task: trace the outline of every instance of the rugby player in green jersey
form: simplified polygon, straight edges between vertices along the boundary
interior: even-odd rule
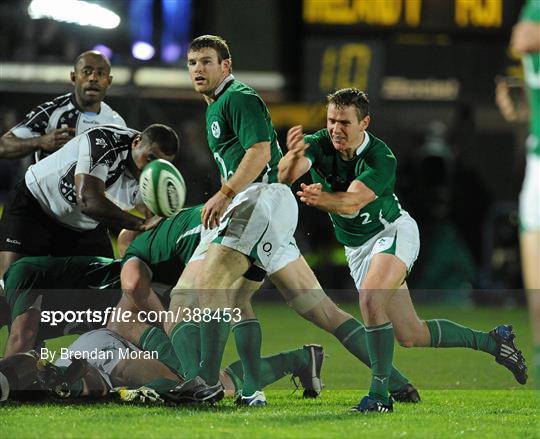
[[[59,257],[25,257],[13,263],[3,277],[5,284],[5,309],[9,310],[9,315],[5,321],[0,321],[0,327],[7,323],[9,327],[9,334],[4,355],[8,356],[39,347],[43,341],[69,334],[81,333],[103,326],[106,322],[98,317],[105,315],[107,309],[111,310],[121,297],[120,284],[120,261],[107,258],[87,256]],[[68,319],[55,318],[67,313],[71,313]],[[95,311],[95,314],[84,314],[88,310]],[[77,318],[77,312],[82,313]]]
[[[236,80],[232,74],[232,59],[226,42],[218,36],[205,35],[192,40],[188,50],[188,69],[195,90],[203,96],[207,104],[206,119],[207,139],[222,178],[222,188],[205,203],[202,213],[203,226],[211,229],[219,226],[219,235],[209,248],[195,286],[198,290],[200,306],[211,310],[216,317],[209,322],[201,322],[201,364],[200,377],[210,386],[218,386],[218,372],[230,326],[219,318],[221,310],[232,307],[226,291],[254,264],[264,271],[284,246],[288,245],[296,228],[298,207],[289,188],[277,182],[277,164],[282,155],[267,107],[264,102],[252,88]],[[262,339],[259,323],[254,318],[235,333],[237,338],[240,331],[251,343],[251,356],[255,376],[258,362],[256,358]],[[265,402],[256,381],[247,380],[242,396],[248,401],[259,401],[262,406]],[[250,200],[258,200],[254,205]]]
[[[359,292],[360,310],[366,326],[366,342],[371,363],[372,379],[369,394],[353,409],[360,412],[389,412],[393,409],[388,390],[389,375],[392,362],[395,336],[401,345],[407,347],[467,347],[487,352],[495,356],[497,361],[511,370],[518,382],[524,384],[527,378],[525,363],[521,352],[516,348],[511,326],[502,325],[489,332],[476,331],[446,320],[420,320],[413,307],[405,279],[418,255],[419,235],[416,223],[400,206],[394,192],[396,173],[396,159],[386,144],[366,131],[370,122],[368,97],[361,90],[349,88],[337,91],[328,97],[327,128],[305,137],[301,126],[290,128],[287,138],[288,152],[279,163],[279,179],[289,185],[310,170],[314,183],[310,185],[302,184],[298,194],[300,201],[329,213],[337,240],[344,246],[352,277]]]
[[[522,59],[525,83],[528,89],[529,107],[529,128],[530,134],[527,140],[527,161],[525,178],[520,196],[520,221],[521,231],[520,238],[522,269],[525,288],[527,289],[530,313],[533,329],[533,335],[535,346],[535,364],[538,382],[540,382],[540,239],[540,0],[528,0],[521,13],[520,20],[513,30],[511,41],[511,48],[522,54]]]
[[[178,357],[182,359],[181,373],[189,379],[193,379],[198,375],[201,352],[200,339],[200,323],[194,320],[193,310],[199,308],[198,298],[193,288],[204,264],[204,257],[216,233],[202,228],[200,215],[202,205],[180,211],[177,215],[163,221],[154,229],[138,236],[126,250],[122,278],[125,295],[117,308],[131,310],[131,295],[140,296],[137,300],[142,306],[133,310],[144,309],[145,303],[151,302],[155,305],[154,310],[164,310],[149,285],[157,280],[170,286],[177,284],[172,291],[169,318],[161,323],[171,340]],[[370,365],[365,342],[365,329],[360,322],[339,308],[325,293],[293,240],[267,268],[269,279],[276,285],[287,302],[301,316],[335,336],[345,348],[365,364]],[[252,350],[252,340],[242,331],[243,327],[256,319],[251,304],[251,297],[261,284],[250,268],[243,279],[233,286],[237,290],[232,301],[234,305],[230,311],[234,319],[231,323],[243,364],[248,363],[258,351],[258,342]],[[149,343],[161,343],[164,335],[161,329],[144,324],[123,323],[109,323],[109,328],[122,335],[131,342],[148,350]],[[402,402],[418,402],[420,398],[417,391],[396,368],[392,368],[390,379],[390,390],[395,400]],[[320,391],[320,381],[315,375],[310,380],[300,377],[307,396],[316,396]],[[255,380],[254,371],[247,366],[244,372],[244,380]],[[318,350],[313,348],[310,353],[315,359]],[[163,271],[171,273],[167,280],[163,278]],[[181,273],[180,279],[176,283],[176,278]]]

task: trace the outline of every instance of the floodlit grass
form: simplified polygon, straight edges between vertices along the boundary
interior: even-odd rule
[[[369,370],[344,350],[334,338],[297,317],[294,312],[280,304],[259,303],[256,307],[263,327],[263,355],[300,346],[305,343],[321,343],[328,356],[322,369],[326,388],[320,399],[302,401],[300,392],[291,395],[294,386],[284,378],[266,391],[270,406],[260,409],[237,409],[229,399],[215,407],[132,406],[113,403],[59,403],[38,405],[11,403],[0,406],[0,437],[166,437],[206,437],[210,436],[251,437],[308,437],[312,438],[353,437],[540,437],[539,410],[532,380],[524,387],[516,383],[511,373],[496,363],[488,354],[462,349],[405,349],[397,346],[395,358],[397,366],[419,389],[424,402],[417,405],[395,404],[395,413],[386,415],[362,415],[349,413],[348,409],[365,394],[369,381]],[[525,310],[484,309],[469,311],[455,308],[421,307],[418,313],[425,318],[447,318],[478,329],[488,330],[500,323],[513,323],[518,336],[518,343],[526,358],[530,360],[532,351],[530,332]],[[228,345],[224,364],[235,359],[233,343]],[[61,347],[70,340],[66,338],[49,343],[49,347]],[[345,306],[353,315],[359,315],[355,306]]]

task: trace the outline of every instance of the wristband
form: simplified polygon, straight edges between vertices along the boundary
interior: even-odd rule
[[[228,186],[225,184],[223,184],[219,191],[227,197],[227,198],[232,199],[236,194],[233,189],[232,189]]]

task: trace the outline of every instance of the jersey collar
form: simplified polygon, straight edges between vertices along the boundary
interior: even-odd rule
[[[364,139],[364,140],[361,145],[357,148],[356,152],[356,156],[359,156],[365,149],[369,142],[370,138],[370,137],[367,131],[364,131],[365,134]]]
[[[233,74],[231,73],[232,74],[228,75],[216,89],[214,92],[214,99],[217,99],[219,96],[225,89],[235,78]]]

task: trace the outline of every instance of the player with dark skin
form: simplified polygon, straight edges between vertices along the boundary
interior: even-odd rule
[[[131,230],[144,231],[154,227],[160,221],[161,217],[152,217],[149,213],[147,219],[143,219],[123,210],[107,197],[106,189],[106,182],[96,176],[85,173],[81,173],[74,176],[77,209],[82,213],[107,227],[127,228]],[[132,138],[130,146],[130,152],[126,160],[124,172],[128,172],[137,181],[143,168],[151,161],[156,159],[173,160],[178,148],[178,138],[172,129],[163,125],[154,124]],[[2,250],[0,254],[0,276],[3,276],[10,265],[28,253],[9,250]],[[39,165],[54,157],[49,157],[35,165]],[[148,213],[145,207],[140,205],[141,212]],[[4,287],[0,285],[0,295]],[[75,142],[82,136],[78,136],[73,141]]]
[[[70,74],[70,79],[74,87],[74,94],[76,102],[82,112],[100,113],[101,104],[112,81],[110,61],[102,54],[96,51],[87,51],[78,56],[75,61],[73,70]],[[76,135],[75,128],[65,127],[53,130],[42,136],[30,138],[19,138],[10,131],[4,134],[0,139],[0,159],[18,159],[28,155],[39,149],[49,153],[56,151]]]

